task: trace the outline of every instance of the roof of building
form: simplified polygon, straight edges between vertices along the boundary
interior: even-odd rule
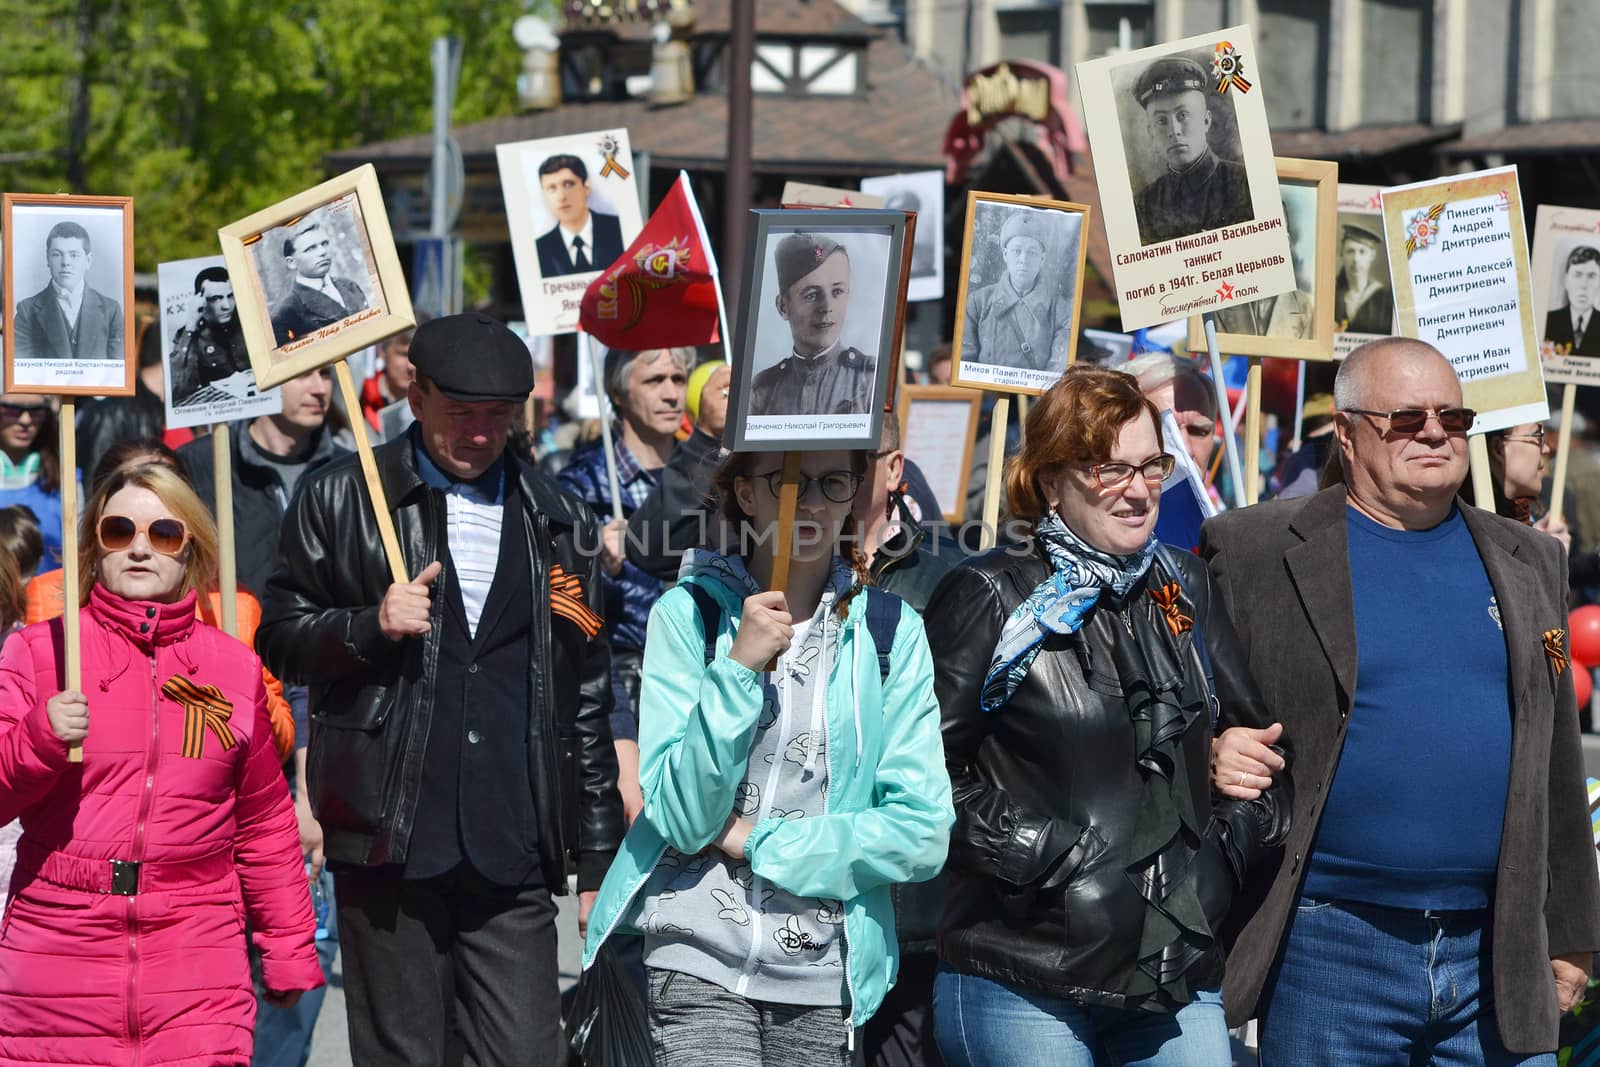
[[[1304,130],[1273,131],[1272,140],[1275,154],[1280,156],[1340,161],[1380,156],[1414,147],[1421,147],[1449,140],[1459,135],[1462,127],[1459,123],[1438,125],[1419,123],[1358,127],[1344,131]]]
[[[756,14],[757,35],[819,38],[836,40],[873,38],[880,32],[857,17],[834,0],[791,0],[783,3],[753,3]],[[694,0],[695,21],[689,31],[690,36],[727,35],[731,30],[731,0]],[[619,25],[613,31],[623,40],[649,40],[652,25],[643,20]],[[588,27],[576,27],[565,32],[583,32]]]
[[[868,44],[865,93],[848,96],[756,94],[753,101],[752,152],[756,172],[819,175],[943,168],[942,139],[960,96],[895,40],[878,36]],[[551,110],[498,118],[454,129],[468,170],[494,169],[497,144],[626,126],[634,153],[649,151],[653,167],[722,169],[726,156],[727,97],[719,93],[700,93],[682,104],[658,106],[644,100],[567,102]],[[337,172],[370,160],[379,170],[413,171],[426,166],[432,151],[431,134],[422,134],[333,152],[326,158],[329,169]],[[822,6],[804,2],[793,7]]]
[[[1499,153],[1511,155],[1538,155],[1600,150],[1600,119],[1560,119],[1507,126],[1463,138],[1441,146],[1440,153],[1448,158]]]

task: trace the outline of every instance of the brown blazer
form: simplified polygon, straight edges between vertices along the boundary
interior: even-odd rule
[[[1509,1051],[1531,1055],[1556,1049],[1558,1015],[1551,957],[1600,950],[1600,890],[1587,804],[1575,698],[1569,669],[1558,671],[1543,642],[1545,631],[1566,628],[1566,562],[1558,541],[1480,508],[1461,506],[1501,610],[1515,701],[1509,786],[1493,906],[1493,988],[1501,1040]],[[1277,871],[1263,871],[1243,896],[1243,906],[1257,909],[1244,925],[1227,959],[1223,998],[1231,1025],[1251,1018],[1297,900],[1329,785],[1337,767],[1356,684],[1357,651],[1346,526],[1346,489],[1341,485],[1302,499],[1268,503],[1219,516],[1203,526],[1201,550],[1248,653],[1252,673],[1295,746],[1293,827]],[[1418,636],[1441,654],[1449,651],[1448,620],[1441,619],[1440,634]],[[1400,759],[1426,758],[1426,753],[1406,753]]]

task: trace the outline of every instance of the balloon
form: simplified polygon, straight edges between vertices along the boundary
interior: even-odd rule
[[[1573,680],[1577,701],[1577,705],[1581,718],[1589,705],[1593,690],[1592,670],[1587,666],[1578,660],[1573,660],[1570,665],[1573,672]]]
[[[1569,619],[1570,643],[1571,659],[1587,663],[1600,663],[1600,605],[1585,605],[1571,612]]]

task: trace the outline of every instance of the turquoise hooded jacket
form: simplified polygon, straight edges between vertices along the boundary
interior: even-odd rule
[[[865,594],[850,599],[826,693],[828,808],[824,814],[795,819],[765,818],[749,834],[744,853],[755,875],[796,896],[843,901],[846,975],[852,1025],[858,1027],[873,1015],[896,978],[899,960],[889,886],[932,878],[943,866],[954,816],[929,651],[921,618],[904,604],[890,655],[888,678],[881,680],[877,652],[865,622]],[[649,616],[640,703],[640,781],[644,804],[605,878],[589,921],[583,966],[589,967],[603,942],[619,930],[629,933],[636,898],[668,847],[686,855],[698,853],[719,835],[735,805],[763,702],[763,677],[729,656],[745,596],[713,572],[686,566],[688,576],[659,600]],[[722,607],[714,662],[705,666],[706,633],[686,584],[700,584]]]

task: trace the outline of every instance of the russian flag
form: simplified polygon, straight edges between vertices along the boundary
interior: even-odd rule
[[[1191,552],[1198,548],[1202,523],[1217,513],[1200,474],[1185,445],[1183,433],[1170,410],[1162,413],[1163,450],[1174,456],[1176,463],[1172,473],[1163,483],[1155,536],[1160,541]]]

